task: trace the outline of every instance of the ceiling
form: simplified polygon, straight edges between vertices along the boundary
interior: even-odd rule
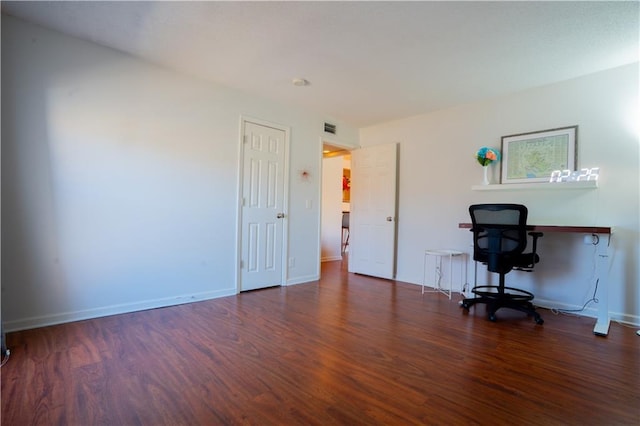
[[[638,61],[639,53],[639,3],[633,2],[279,2],[2,2],[2,12],[73,36],[92,41],[207,80],[281,102],[320,112],[331,118],[360,127],[507,94],[572,78]],[[311,84],[301,87],[292,85],[293,78],[305,78]]]

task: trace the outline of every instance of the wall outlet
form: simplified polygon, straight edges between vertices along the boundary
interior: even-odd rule
[[[597,235],[592,234],[590,235],[585,235],[584,238],[584,244],[587,245],[597,245],[599,239]]]
[[[291,268],[295,267],[295,257],[290,257],[288,260],[288,267]]]

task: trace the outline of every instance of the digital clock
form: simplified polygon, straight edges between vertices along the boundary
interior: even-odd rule
[[[570,182],[587,181],[597,181],[599,176],[600,169],[598,166],[593,168],[583,168],[578,171],[564,170],[556,170],[552,172],[550,178],[549,182],[552,183]]]

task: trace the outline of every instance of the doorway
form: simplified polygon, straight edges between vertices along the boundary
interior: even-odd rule
[[[348,241],[348,229],[344,229],[344,218],[349,216],[350,208],[350,189],[351,185],[350,166],[351,151],[348,149],[327,141],[322,141],[323,150],[322,161],[322,186],[321,195],[322,199],[321,220],[321,239],[320,262],[345,260],[349,250]]]
[[[336,238],[333,230],[341,229],[342,210],[350,212],[349,229],[350,239],[348,249],[348,271],[355,273],[389,279],[394,279],[396,270],[397,242],[397,183],[399,142],[355,149],[349,151],[346,147],[341,150],[349,152],[351,176],[353,180],[347,205],[340,202],[338,207],[330,205],[328,189],[338,187],[341,194],[343,170],[338,168],[337,183],[324,181],[329,178],[328,165],[333,156],[337,157],[341,154],[330,155],[323,159],[322,173],[323,177],[321,223],[321,261],[342,259],[343,255],[326,256],[323,250],[327,233],[331,240],[327,242],[332,248],[340,247],[340,234]],[[338,199],[345,199],[340,194]]]

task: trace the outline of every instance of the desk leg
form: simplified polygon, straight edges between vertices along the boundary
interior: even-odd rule
[[[605,239],[605,235],[600,235],[598,243],[598,258],[596,266],[597,270],[597,276],[599,280],[598,305],[598,315],[596,324],[593,331],[595,335],[604,336],[608,335],[610,320],[608,308],[608,298],[609,292],[608,283],[608,279],[610,264],[609,248],[611,236],[606,234],[606,242]]]

